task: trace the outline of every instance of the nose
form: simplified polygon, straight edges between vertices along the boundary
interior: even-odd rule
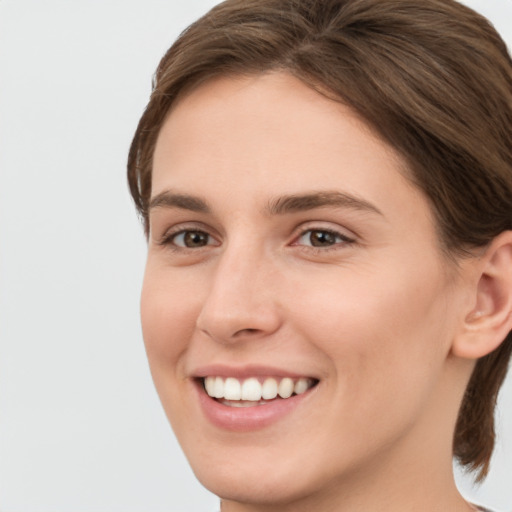
[[[281,309],[278,302],[277,285],[278,270],[261,252],[251,251],[250,247],[227,249],[212,265],[209,281],[208,292],[197,319],[197,328],[215,341],[226,344],[248,340],[262,339],[276,332],[281,324]]]

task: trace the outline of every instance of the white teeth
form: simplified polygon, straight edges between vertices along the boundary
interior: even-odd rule
[[[264,405],[269,403],[263,400],[255,402],[253,401],[246,401],[242,400],[238,401],[227,401],[221,400],[221,404],[222,403],[231,407],[240,408],[254,407],[255,406]]]
[[[238,379],[232,378],[226,378],[224,385],[224,398],[228,400],[241,400],[241,385]]]
[[[252,405],[264,404],[266,400],[270,400],[274,399],[278,396],[283,399],[289,398],[294,394],[298,395],[304,393],[313,386],[314,381],[312,379],[302,378],[295,380],[287,377],[282,379],[278,382],[275,378],[268,377],[261,383],[259,379],[253,377],[243,380],[242,382],[235,378],[231,377],[225,379],[221,377],[208,376],[204,378],[204,386],[207,394],[211,397],[232,402],[237,402],[235,406],[246,407]]]
[[[212,396],[216,398],[223,398],[224,396],[224,382],[222,378],[220,377],[216,377],[215,379],[214,388],[214,392]]]
[[[272,378],[267,378],[264,382],[262,388],[262,398],[266,400],[268,400],[276,398],[278,393],[278,385],[276,380]]]
[[[295,383],[294,389],[294,393],[298,395],[304,393],[310,387],[310,383],[308,379],[302,378]]]
[[[262,396],[262,386],[256,378],[249,378],[243,382],[242,386],[241,395],[241,400],[259,401]]]
[[[278,388],[278,393],[281,398],[288,398],[293,394],[294,388],[294,383],[292,379],[288,378],[285,378],[281,380],[281,381]]]
[[[207,392],[208,395],[212,397],[215,396],[215,384],[216,378],[214,377],[206,377],[204,380],[205,388]]]

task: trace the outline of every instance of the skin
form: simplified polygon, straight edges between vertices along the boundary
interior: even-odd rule
[[[440,250],[431,209],[424,195],[408,181],[403,159],[371,132],[351,110],[322,96],[284,72],[253,77],[216,79],[200,86],[179,101],[163,125],[155,150],[148,255],[141,306],[144,337],[152,375],[166,413],[197,477],[207,488],[223,498],[222,511],[320,511],[327,512],[472,510],[456,491],[452,475],[452,438],[458,407],[474,364],[471,359],[455,356],[452,349],[474,300],[475,269],[470,262],[456,267]],[[215,426],[202,413],[194,383],[198,368],[210,364],[271,366],[320,380],[317,386],[292,412],[263,429],[232,433]],[[268,210],[278,197],[331,191],[351,197],[353,202],[278,212]],[[206,212],[192,202],[168,200],[169,193],[191,196],[209,208]],[[184,233],[203,233],[200,245],[186,247]],[[327,242],[316,248],[314,235],[327,237]]]

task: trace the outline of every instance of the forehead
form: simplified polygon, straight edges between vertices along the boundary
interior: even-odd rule
[[[163,175],[177,179],[177,173],[183,165],[196,173],[202,169],[204,175],[220,171],[219,167],[229,166],[237,169],[237,182],[248,172],[254,177],[265,169],[274,175],[278,174],[285,179],[287,174],[304,175],[320,180],[333,171],[348,173],[353,168],[352,178],[356,178],[361,164],[376,168],[383,165],[403,174],[406,168],[403,158],[392,148],[381,140],[354,111],[343,104],[327,98],[287,73],[281,72],[248,77],[220,77],[200,85],[180,99],[170,112],[159,134],[154,155],[153,178],[156,186]]]

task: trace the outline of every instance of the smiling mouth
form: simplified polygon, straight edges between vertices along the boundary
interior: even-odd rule
[[[204,388],[207,394],[212,398],[224,405],[232,407],[251,407],[265,405],[281,399],[287,399],[293,396],[304,394],[318,383],[318,379],[308,378],[298,378],[294,379],[289,377],[279,378],[268,377],[263,379],[254,377],[241,380],[233,377],[208,376],[202,379]]]

